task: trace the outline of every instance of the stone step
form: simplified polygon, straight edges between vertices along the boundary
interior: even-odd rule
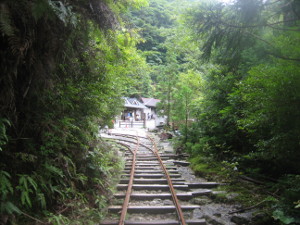
[[[165,176],[165,174],[159,173],[157,174],[136,174],[135,173],[134,178],[160,178]],[[169,176],[172,178],[178,178],[182,176],[179,174],[170,174]],[[130,174],[123,174],[122,177],[130,177]]]
[[[137,166],[134,168],[139,169],[151,170],[154,169],[161,169],[161,166],[159,165],[155,166],[151,166],[153,167],[147,166]],[[165,167],[169,170],[177,170],[177,167],[171,166],[170,166]],[[127,166],[123,169],[126,170],[131,170],[131,166]]]
[[[136,184],[167,184],[167,180],[165,179],[134,179],[133,183]],[[179,179],[173,178],[172,181],[173,184],[185,184],[185,180],[183,179]],[[119,181],[121,182],[119,183],[124,184],[128,184],[129,180],[130,179],[123,179]]]
[[[142,173],[163,173],[163,171],[161,170],[156,169],[148,170],[139,169],[135,169],[135,173],[137,174]],[[168,173],[178,173],[178,171],[176,170],[168,170]],[[122,172],[129,173],[130,173],[131,170],[125,170]]]
[[[185,161],[174,161],[172,162],[176,165],[184,166],[188,166],[191,164],[189,162]]]
[[[157,160],[153,161],[146,162],[144,161],[138,162],[140,161],[136,161],[136,164],[143,165],[153,166],[154,165],[160,165],[159,161]],[[173,161],[164,161],[162,162],[166,165],[171,165],[175,166],[174,165]],[[126,165],[131,165],[132,160],[127,160],[126,163],[127,161]]]
[[[171,193],[154,193],[156,194],[148,193],[133,193],[130,195],[130,199],[135,200],[145,200],[161,199],[163,200],[168,199],[172,199],[172,197]],[[183,200],[189,200],[193,198],[194,197],[192,192],[186,192],[184,193],[178,193],[176,194],[178,199]],[[121,193],[122,194],[114,194],[114,197],[118,199],[123,199],[125,198],[125,194]]]
[[[154,155],[154,153],[149,153],[151,154],[147,153],[143,154],[138,152],[137,155],[139,157],[153,157]],[[178,157],[178,155],[172,154],[160,154],[161,157]]]
[[[205,195],[209,195],[213,194],[213,191],[212,190],[205,189],[201,190],[192,192],[193,196],[193,197],[197,197]]]
[[[141,162],[146,161],[153,161],[157,160],[157,157],[144,157],[146,158],[142,157],[142,158],[137,157],[136,160]],[[161,157],[162,160],[168,160],[171,158],[167,157]],[[128,160],[126,161],[130,161],[132,160]]]
[[[206,189],[203,190],[191,192],[179,193],[177,193],[177,197],[182,200],[189,200],[192,198],[203,196],[207,196],[213,194],[213,191]],[[144,197],[145,200],[149,199],[156,198],[166,199],[169,198],[171,199],[171,193],[157,193],[153,194],[143,193],[132,193],[131,196],[132,199],[139,199],[139,197],[142,201]],[[126,195],[122,193],[118,193],[114,195],[117,198],[124,198],[125,196]]]
[[[170,189],[168,185],[154,184],[156,185],[142,184],[133,184],[132,187],[135,190],[160,190],[169,191]],[[182,190],[188,190],[188,185],[178,185],[174,184],[173,186],[175,189]],[[127,190],[128,185],[126,184],[118,184],[117,186],[117,190]]]
[[[141,222],[143,221],[135,221],[125,220],[124,223],[126,225],[179,225],[182,224],[178,221],[172,220],[161,220],[147,221]],[[206,223],[205,219],[198,219],[196,220],[187,220],[185,221],[187,225],[206,225]],[[118,225],[119,223],[119,221],[115,220],[117,221],[104,221],[99,225]]]
[[[154,166],[160,165],[160,164],[157,160],[155,161],[148,160],[142,161],[137,160],[136,163],[137,166],[141,165]],[[169,165],[174,166],[173,162],[170,161],[166,162],[163,161],[164,165],[167,166]],[[126,162],[125,166],[129,166],[132,165],[132,161],[130,160],[126,160]]]
[[[154,159],[152,160],[157,160],[157,157],[155,155],[149,156],[137,155],[137,159],[152,159],[150,160]],[[160,155],[160,158],[166,160],[170,159],[174,159],[177,157],[173,156],[168,156]]]
[[[135,155],[138,157],[136,158],[153,158],[157,159],[156,155],[154,153],[152,154],[139,154]],[[170,155],[160,154],[160,157],[163,158],[173,158],[177,156],[173,155]]]
[[[201,182],[197,183],[186,183],[189,187],[190,188],[214,188],[220,185],[220,183],[214,182]]]
[[[136,164],[138,165],[147,166],[153,166],[160,165],[160,164],[156,159],[156,161],[142,162],[138,162],[137,160]],[[169,165],[174,166],[173,162],[169,161],[168,162],[164,162],[164,163],[166,166]],[[131,161],[130,159],[130,163],[127,163],[124,165],[128,166],[132,165]],[[127,162],[129,162],[128,160]]]
[[[155,214],[159,214],[172,213],[176,211],[176,207],[174,206],[149,206],[139,205],[135,205],[133,206],[128,206],[127,212],[130,213],[142,213]],[[182,205],[181,207],[182,211],[190,211],[196,209],[200,209],[200,206],[196,205]],[[122,210],[122,206],[119,206],[115,205],[113,206],[109,206],[108,211],[112,213],[118,213]]]

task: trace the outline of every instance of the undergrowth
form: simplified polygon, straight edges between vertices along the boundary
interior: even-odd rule
[[[117,180],[122,168],[121,158],[118,155],[117,150],[103,142],[97,142],[94,148],[91,148],[82,162],[82,166],[76,166],[74,162],[69,158],[64,161],[64,169],[48,164],[43,165],[36,171],[31,174],[17,174],[17,185],[14,185],[12,176],[7,171],[0,170],[1,216],[1,223],[6,224],[9,220],[11,224],[32,224],[34,220],[36,224],[51,224],[55,225],[70,224],[76,220],[76,224],[94,224],[100,221],[104,216],[107,205],[114,190],[112,188]]]
[[[201,155],[193,155],[190,159],[192,169],[194,170],[196,174],[210,181],[216,181],[225,183],[227,185],[221,185],[215,190],[221,193],[216,195],[216,201],[230,203],[235,203],[242,204],[242,208],[246,209],[250,208],[254,209],[263,216],[256,224],[299,224],[299,201],[296,200],[300,198],[300,188],[299,175],[288,175],[276,181],[270,182],[269,180],[261,182],[261,184],[257,184],[240,178],[244,176],[243,172],[239,171],[235,163],[230,163],[225,161],[221,162],[215,160],[209,157]],[[227,197],[234,193],[234,198]]]

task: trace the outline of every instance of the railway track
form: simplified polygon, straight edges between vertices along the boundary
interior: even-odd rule
[[[116,143],[123,146],[126,150],[124,155],[126,162],[124,170],[117,188],[118,192],[114,194],[115,203],[108,208],[109,215],[100,225],[196,225],[201,225],[206,224],[205,219],[193,219],[195,210],[200,210],[200,206],[192,204],[189,201],[195,197],[203,195],[207,195],[211,193],[209,189],[219,184],[210,182],[200,183],[189,183],[185,181],[177,170],[178,166],[174,162],[179,163],[175,160],[176,155],[168,153],[159,152],[154,139],[149,136],[127,135],[114,133],[109,138],[114,139]],[[198,191],[191,191],[197,188]]]

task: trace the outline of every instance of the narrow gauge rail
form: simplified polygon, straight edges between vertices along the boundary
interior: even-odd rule
[[[189,187],[184,182],[173,163],[169,160],[176,155],[172,154],[166,154],[160,155],[155,142],[150,136],[146,137],[135,135],[126,135],[113,133],[110,138],[114,139],[119,144],[125,147],[127,151],[125,155],[127,157],[125,169],[120,182],[117,189],[121,191],[126,189],[126,193],[121,193],[115,194],[115,199],[124,199],[122,206],[118,205],[109,206],[109,213],[120,215],[118,220],[113,216],[107,220],[102,222],[101,225],[187,225],[201,225],[206,224],[205,219],[189,219],[191,213],[194,209],[199,209],[199,206],[187,204],[180,205],[178,198],[184,199],[187,196],[192,197],[192,193],[176,193],[175,189],[186,191]],[[151,200],[160,199],[168,201],[167,204],[151,204]],[[189,215],[184,215],[183,211],[190,213]],[[145,191],[142,193],[135,193],[135,191]],[[188,220],[184,220],[186,216]],[[172,199],[169,201],[165,199]]]

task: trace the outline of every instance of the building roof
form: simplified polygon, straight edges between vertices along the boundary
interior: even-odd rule
[[[125,104],[124,105],[125,107],[130,108],[142,109],[146,109],[147,107],[142,103],[135,98],[130,98],[124,97]]]
[[[159,99],[149,98],[142,98],[144,97],[141,98],[143,103],[144,103],[145,106],[152,107],[156,107],[157,103],[161,101]]]

